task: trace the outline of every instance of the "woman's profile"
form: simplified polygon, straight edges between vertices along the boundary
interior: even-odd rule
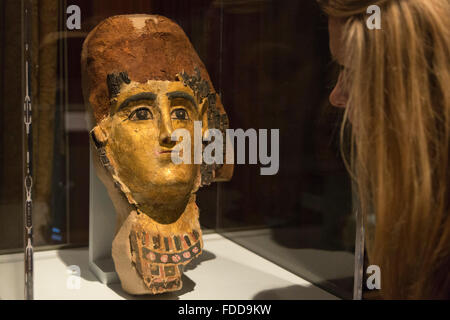
[[[381,282],[380,296],[385,299],[450,299],[450,173],[450,67],[450,4],[448,0],[326,0],[319,1],[329,18],[330,48],[332,55],[342,68],[336,85],[330,96],[330,101],[334,106],[346,108],[341,132],[349,128],[351,133],[350,150],[345,156],[351,174],[354,179],[360,207],[366,226],[366,246],[369,264],[380,266]],[[367,8],[372,5],[380,7],[381,29],[371,29],[367,27]]]

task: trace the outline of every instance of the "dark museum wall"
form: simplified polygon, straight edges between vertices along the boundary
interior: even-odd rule
[[[0,201],[0,249],[20,248],[23,242],[22,237],[22,146],[21,142],[22,122],[21,62],[20,58],[21,46],[21,14],[19,1],[1,1],[0,6],[0,67],[2,71],[0,79]]]

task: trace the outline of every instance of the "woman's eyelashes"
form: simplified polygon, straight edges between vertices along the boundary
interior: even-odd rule
[[[172,109],[171,115],[171,119],[176,120],[188,120],[189,118],[188,114],[186,110],[181,108],[177,108],[173,110]]]

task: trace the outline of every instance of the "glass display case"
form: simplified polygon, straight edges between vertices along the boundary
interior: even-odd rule
[[[102,21],[111,16],[131,14],[157,14],[171,19],[185,32],[206,69],[226,111],[230,129],[278,132],[278,140],[272,140],[268,147],[278,167],[270,174],[261,174],[261,159],[251,164],[248,153],[245,163],[235,163],[232,178],[205,186],[196,192],[205,249],[198,261],[186,267],[181,290],[170,294],[138,296],[151,299],[170,298],[209,299],[352,299],[354,292],[356,223],[352,202],[352,185],[340,155],[339,130],[343,111],[329,106],[328,95],[338,72],[329,55],[327,21],[315,1],[235,0],[129,0],[27,0],[19,1],[5,0],[0,3],[1,38],[0,63],[4,74],[0,79],[0,229],[0,299],[80,299],[137,298],[122,291],[111,260],[111,239],[92,225],[97,211],[93,208],[95,200],[105,209],[108,196],[102,189],[92,167],[88,118],[83,97],[81,56],[83,43],[89,33]],[[116,223],[113,211],[101,222],[111,236]],[[92,249],[100,251],[96,267],[92,267]],[[32,216],[32,253],[28,236],[31,224]],[[108,270],[102,273],[92,268]]]

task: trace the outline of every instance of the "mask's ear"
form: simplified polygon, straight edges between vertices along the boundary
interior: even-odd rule
[[[96,148],[97,149],[101,148],[105,146],[107,142],[107,137],[105,133],[99,125],[96,125],[90,132],[90,134],[89,134]]]
[[[226,164],[226,153],[233,155],[233,148],[231,143],[227,142],[226,131],[229,125],[227,115],[222,105],[220,97],[216,92],[203,100],[199,107],[202,113],[202,136],[205,137],[205,132],[209,129],[217,129],[221,131],[223,136],[223,157],[224,165],[210,165],[202,164],[202,185],[208,185],[212,182],[223,181],[229,181],[233,174],[234,164]]]
[[[91,130],[89,134],[92,141],[95,147],[98,152],[102,165],[108,169],[110,169],[110,162],[107,156],[106,155],[105,147],[107,144],[107,136],[105,132],[101,126],[97,125]]]
[[[234,163],[226,163],[227,155],[230,155],[234,160],[234,150],[232,141],[228,141],[229,139],[226,134],[226,131],[229,127],[229,120],[225,109],[222,104],[220,96],[216,94],[215,104],[218,115],[218,126],[222,132],[223,136],[223,140],[224,146],[223,145],[224,155],[224,164],[220,167],[215,169],[214,176],[214,182],[222,182],[231,180],[233,174],[234,168]]]

